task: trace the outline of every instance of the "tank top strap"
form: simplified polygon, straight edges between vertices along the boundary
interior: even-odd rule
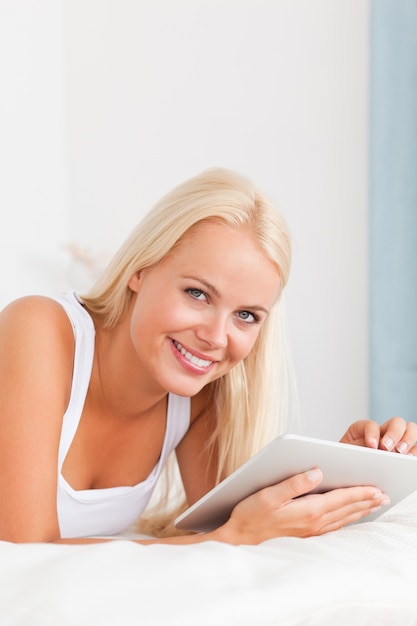
[[[77,429],[85,401],[90,380],[93,362],[94,352],[95,331],[93,322],[89,314],[81,305],[80,301],[74,292],[68,292],[67,294],[53,298],[65,309],[73,327],[75,342],[75,347],[73,371],[73,382],[68,406],[64,415],[58,457],[58,472],[61,472],[62,466]]]

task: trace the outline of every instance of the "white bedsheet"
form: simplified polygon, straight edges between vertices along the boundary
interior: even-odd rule
[[[417,625],[417,492],[374,522],[359,524],[321,537],[308,539],[284,538],[269,541],[254,547],[206,543],[193,546],[141,546],[125,540],[82,546],[67,546],[34,544],[16,545],[0,541],[0,626],[91,626],[124,625],[165,626],[255,626],[261,625],[410,626]]]

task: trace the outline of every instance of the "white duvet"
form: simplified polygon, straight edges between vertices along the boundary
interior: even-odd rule
[[[417,625],[417,492],[373,522],[359,524],[321,537],[308,539],[284,538],[268,541],[259,546],[230,546],[211,542],[192,546],[141,546],[126,540],[118,540],[107,543],[79,546],[0,543],[0,625],[56,626],[129,625],[204,626],[311,625],[360,626],[364,625],[389,626]]]

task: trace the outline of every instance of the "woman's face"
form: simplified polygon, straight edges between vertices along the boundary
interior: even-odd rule
[[[280,293],[280,279],[276,268],[259,249],[249,231],[244,229],[236,230],[218,223],[201,223],[192,228],[169,255],[157,264],[134,275],[128,283],[135,295],[130,324],[131,339],[138,359],[141,373],[145,378],[149,391],[174,393],[185,396],[193,396],[206,384],[224,375],[250,352],[261,326]]]

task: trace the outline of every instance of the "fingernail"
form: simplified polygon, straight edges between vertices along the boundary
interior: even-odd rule
[[[373,496],[373,499],[380,499],[383,495],[381,491],[376,491]]]
[[[370,438],[369,441],[370,447],[375,448],[379,447],[378,446],[378,440],[375,438]]]
[[[408,449],[408,445],[404,442],[403,442],[399,444],[396,449],[400,454],[404,454],[407,450]]]
[[[394,442],[390,437],[383,439],[383,443],[387,450],[392,450],[394,446]]]
[[[381,505],[389,505],[390,503],[390,499],[387,495],[381,502]]]
[[[310,481],[313,482],[317,482],[321,477],[321,471],[318,469],[312,469],[307,472],[307,476]]]

